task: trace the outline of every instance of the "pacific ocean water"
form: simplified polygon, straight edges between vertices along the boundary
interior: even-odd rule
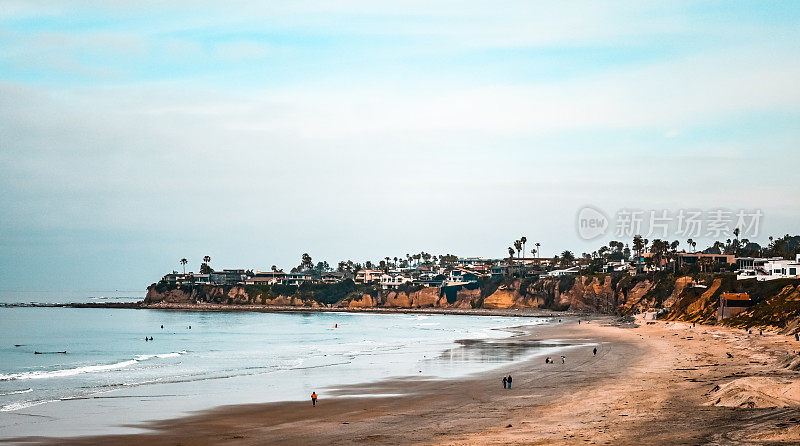
[[[540,318],[406,314],[196,312],[155,310],[0,307],[0,438],[37,435],[63,436],[134,432],[143,421],[174,417],[222,405],[306,399],[313,390],[326,399],[326,391],[341,385],[376,382],[387,378],[417,376],[449,379],[499,367],[534,353],[530,350],[485,348],[494,341],[512,335],[508,327],[548,322]],[[458,340],[481,339],[480,347]],[[118,302],[127,296],[112,297]]]

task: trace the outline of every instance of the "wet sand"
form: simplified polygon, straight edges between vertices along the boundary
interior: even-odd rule
[[[510,350],[520,343],[556,339],[583,344],[590,340],[599,344],[597,357],[592,355],[592,346],[565,348],[566,364],[562,364],[556,353],[555,364],[545,364],[543,356],[452,382],[414,377],[322,391],[316,409],[309,401],[223,407],[189,417],[149,424],[153,433],[67,439],[26,439],[57,444],[304,444],[565,444],[772,444],[800,442],[800,364],[797,353],[800,347],[793,337],[767,334],[761,336],[731,329],[675,323],[638,321],[639,327],[612,326],[607,318],[580,324],[574,319],[565,319],[563,324],[531,327],[506,341]],[[502,389],[502,375],[512,374],[515,382],[511,390]]]

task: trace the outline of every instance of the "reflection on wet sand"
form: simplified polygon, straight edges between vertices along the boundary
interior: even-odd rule
[[[436,359],[441,361],[456,362],[476,361],[481,362],[503,362],[519,360],[544,349],[569,346],[574,344],[569,343],[555,342],[551,340],[517,340],[466,339],[455,341],[460,346],[446,350]]]

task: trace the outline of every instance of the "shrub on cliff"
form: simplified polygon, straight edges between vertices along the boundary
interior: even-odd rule
[[[306,299],[312,299],[322,304],[333,304],[342,300],[350,294],[359,290],[359,286],[351,279],[346,280],[333,284],[315,284],[307,282],[300,285],[299,290],[300,297]]]
[[[567,275],[565,276],[561,276],[558,280],[558,289],[559,293],[563,293],[569,291],[573,287],[575,282],[576,276],[572,275]]]
[[[655,308],[661,308],[663,304],[672,293],[675,286],[675,277],[666,271],[659,271],[654,273],[652,279],[655,285],[641,297],[643,301],[648,302],[652,301]]]
[[[481,301],[495,292],[503,282],[503,278],[479,278],[478,282],[480,290],[480,297]]]
[[[759,281],[754,278],[750,279],[736,281],[732,291],[742,293],[747,293],[755,304],[777,295],[788,285],[795,285],[800,284],[800,280],[794,279],[778,279],[766,281]]]

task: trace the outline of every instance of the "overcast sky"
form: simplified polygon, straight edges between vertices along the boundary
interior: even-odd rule
[[[586,243],[576,234],[576,212],[589,204],[612,216],[620,209],[762,209],[760,238],[800,232],[800,7],[798,2],[654,2],[286,1],[254,2],[4,1],[0,10],[0,290],[142,290],[187,257],[194,272],[205,254],[212,256],[212,267],[291,268],[305,251],[315,260],[374,260],[417,252],[502,257],[513,240],[523,235],[542,244],[543,256],[569,248],[577,253],[594,250],[612,234]]]

